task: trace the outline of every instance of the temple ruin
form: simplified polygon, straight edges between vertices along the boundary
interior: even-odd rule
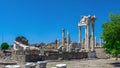
[[[90,16],[90,15],[88,16],[82,16],[82,18],[78,24],[78,29],[79,27],[78,31],[79,35],[78,33],[78,43],[72,42],[70,35],[70,33],[68,32],[65,33],[65,29],[63,28],[61,32],[61,36],[62,40],[61,43],[59,39],[56,40],[55,43],[53,43],[49,45],[44,45],[43,44],[44,48],[39,48],[33,45],[29,44],[27,39],[25,37],[21,36],[17,37],[14,41],[13,49],[12,53],[12,57],[11,58],[16,61],[18,62],[16,63],[22,64],[20,63],[25,64],[27,62],[34,62],[46,60],[62,60],[79,59],[84,59],[89,58],[93,57],[91,58],[96,58],[98,55],[100,59],[102,57],[106,55],[102,53],[103,49],[100,47],[102,47],[102,43],[100,41],[100,44],[97,43],[96,38],[94,34],[94,26],[96,18],[95,16]],[[83,41],[82,35],[83,31],[82,33],[82,27],[85,27],[85,41]],[[90,32],[90,26],[92,26],[91,31],[93,32]],[[52,48],[50,47],[53,46]]]
[[[79,38],[78,43],[80,47],[81,45],[81,48],[88,52],[89,51],[94,51],[95,42],[94,37],[94,25],[96,18],[95,16],[89,16],[91,15],[87,16],[82,16],[82,18],[80,22],[79,21],[78,26],[79,30],[78,28],[79,32],[79,35],[78,40]],[[82,27],[85,26],[85,43],[83,46],[82,35]],[[92,34],[90,39],[90,37],[90,25],[92,25]],[[90,43],[91,41],[91,45]]]

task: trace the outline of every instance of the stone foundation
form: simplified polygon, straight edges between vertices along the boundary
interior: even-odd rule
[[[96,47],[95,49],[96,53],[96,57],[102,59],[109,58],[105,55],[107,54],[105,53],[103,48],[100,47]]]
[[[81,59],[89,57],[88,56],[86,52],[76,52],[78,53],[74,52],[63,52],[61,53],[49,53],[46,57],[45,59],[48,60],[56,60],[60,58],[64,59],[63,60],[76,59]]]
[[[30,55],[25,55],[26,62],[34,62],[41,61],[45,60],[45,56],[41,56],[38,54],[28,54]]]
[[[46,60],[57,60],[61,58],[63,60],[77,59],[83,59],[88,57],[88,53],[86,52],[60,52],[48,51],[44,52],[44,55],[41,55],[38,53],[39,54],[35,53],[28,53],[19,51],[17,52],[12,54],[12,59],[15,61],[17,62],[15,63],[24,64],[27,62],[34,62]]]
[[[18,64],[25,64],[26,60],[25,62],[25,55],[12,55],[12,59]]]
[[[89,52],[88,53],[88,59],[92,59],[96,58],[96,52],[95,51],[91,51]]]

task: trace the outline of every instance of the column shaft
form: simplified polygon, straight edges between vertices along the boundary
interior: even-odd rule
[[[70,35],[67,31],[67,51],[69,51],[69,47],[70,41]]]
[[[91,47],[91,51],[94,51],[95,42],[94,37],[94,23],[92,23],[92,39],[91,44],[92,42]]]
[[[100,38],[100,47],[102,47],[102,40]]]
[[[96,36],[95,38],[95,47],[97,47],[96,42],[97,44]]]
[[[87,49],[87,26],[85,26],[85,42],[84,47],[86,51]]]
[[[90,33],[89,29],[89,25],[85,26],[87,27],[87,39],[86,37],[87,47],[86,45],[87,49],[85,50],[89,51],[90,47],[90,40],[89,35],[90,37],[89,33],[90,35],[89,31]]]
[[[79,47],[81,45],[83,49],[82,42],[82,32],[81,34],[82,30],[81,32],[81,27],[80,25],[78,31],[79,29],[79,37],[78,35],[79,42],[78,40]]]
[[[65,35],[65,30],[63,28],[62,33],[62,44],[64,47],[65,43],[65,37],[64,39]]]

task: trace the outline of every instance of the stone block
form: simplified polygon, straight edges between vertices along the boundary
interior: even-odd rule
[[[59,68],[67,68],[67,65],[65,64],[57,64],[56,67]]]
[[[35,68],[35,64],[33,63],[26,63],[25,66],[25,68]]]
[[[6,65],[5,68],[20,68],[20,65]]]
[[[92,59],[96,58],[96,52],[95,51],[91,51],[89,52],[88,53],[88,59]]]
[[[46,68],[47,61],[38,61],[37,64],[38,68]]]

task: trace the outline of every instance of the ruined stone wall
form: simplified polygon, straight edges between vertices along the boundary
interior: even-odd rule
[[[37,51],[32,50],[34,51],[25,51],[19,50],[21,51],[14,51],[12,54],[12,59],[16,62],[20,64],[24,64],[26,62],[34,62],[42,60],[41,57],[43,57],[38,54],[41,52]]]
[[[34,62],[41,61],[45,60],[45,56],[41,56],[38,54],[27,54],[29,55],[25,55],[25,61],[28,62]]]
[[[45,59],[48,60],[57,60],[58,58],[59,56],[60,58],[60,54],[58,52],[50,53],[46,52],[48,53],[45,53]]]
[[[63,60],[76,59],[81,59],[89,57],[87,56],[89,55],[85,52],[65,52],[61,53],[50,53],[47,55],[46,55],[45,59],[48,60],[56,60],[60,58],[64,59]]]
[[[103,59],[107,58],[106,53],[105,53],[103,48],[99,47],[98,47],[96,48],[95,49],[96,53],[96,57],[99,58]]]
[[[27,55],[13,55],[12,58],[14,61],[20,64],[25,64],[27,62],[35,62],[45,60],[45,57],[44,56],[40,56],[37,54],[29,54]]]
[[[52,51],[52,52],[49,51],[44,53],[44,55],[42,55],[38,52],[39,53],[32,51],[31,52],[25,51],[27,52],[23,51],[18,51],[14,53],[13,52],[12,57],[14,60],[15,61],[20,64],[24,64],[26,62],[34,62],[46,60],[59,60],[57,59],[62,58],[64,60],[77,59],[81,59],[89,57],[87,56],[89,55],[85,52],[56,52]]]
[[[12,57],[13,61],[14,61],[19,64],[25,64],[26,60],[25,62],[25,55],[14,55],[16,54],[12,55]]]

